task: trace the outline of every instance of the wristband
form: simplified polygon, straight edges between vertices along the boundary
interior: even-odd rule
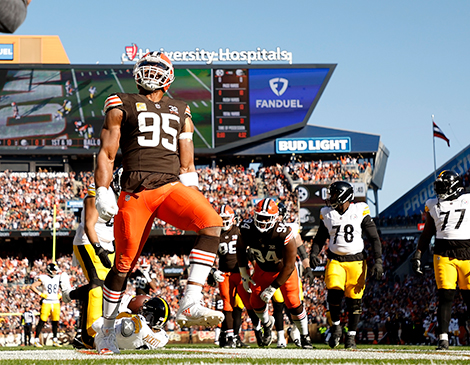
[[[193,133],[191,132],[184,132],[179,135],[179,139],[188,139],[192,140],[193,138]]]
[[[270,286],[276,289],[280,288],[281,285],[276,281],[273,281]]]
[[[297,252],[301,260],[302,261],[308,258],[308,254],[307,253],[304,245],[302,245],[297,248]]]
[[[179,175],[179,178],[182,184],[186,186],[196,186],[196,188],[199,184],[198,179],[198,173],[196,172],[191,172],[187,173]]]

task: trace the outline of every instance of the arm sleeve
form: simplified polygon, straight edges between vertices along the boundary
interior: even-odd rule
[[[0,12],[0,32],[9,33],[14,33],[19,26],[23,23],[26,17],[27,13],[27,0],[5,0],[0,2],[2,10]]]
[[[321,219],[319,228],[312,243],[310,254],[312,256],[317,256],[321,250],[326,241],[329,237],[329,233],[327,228],[324,223]]]
[[[371,244],[374,259],[382,258],[382,244],[376,228],[375,224],[371,218],[370,215],[366,215],[363,220],[361,226],[363,232],[370,242]]]

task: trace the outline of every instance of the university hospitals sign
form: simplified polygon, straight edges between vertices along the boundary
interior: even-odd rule
[[[228,48],[220,48],[216,51],[211,51],[203,49],[197,48],[191,51],[166,51],[162,48],[159,50],[167,55],[172,62],[203,62],[208,65],[218,62],[243,62],[250,64],[253,62],[274,62],[285,61],[292,65],[292,53],[278,47],[274,50],[267,50],[259,47],[255,50],[249,50],[235,51]],[[130,46],[125,46],[125,52],[121,56],[121,63],[136,61],[151,50],[148,49],[144,50],[133,44]]]

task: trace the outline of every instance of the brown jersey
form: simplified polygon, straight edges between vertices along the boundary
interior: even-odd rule
[[[234,223],[230,230],[221,232],[218,252],[219,258],[219,271],[225,272],[238,273],[239,271],[237,263],[236,246],[237,241],[240,234],[239,228]]]
[[[265,272],[279,272],[283,266],[283,247],[294,237],[291,228],[280,222],[277,222],[271,230],[263,233],[258,230],[254,223],[253,219],[245,219],[240,225],[240,233],[246,246],[249,247],[252,252],[258,266]]]
[[[184,125],[185,119],[191,115],[189,106],[184,101],[175,100],[165,96],[157,103],[153,102],[143,95],[139,94],[116,93],[109,96],[105,103],[104,113],[116,107],[123,112],[121,127],[120,147],[123,155],[123,172],[121,183],[124,191],[135,191],[142,185],[146,188],[155,188],[169,182],[178,181],[180,167],[178,139]],[[159,179],[164,183],[152,184],[152,180]]]

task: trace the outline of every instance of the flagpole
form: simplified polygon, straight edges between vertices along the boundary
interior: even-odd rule
[[[436,160],[435,145],[434,128],[434,115],[432,115],[432,119],[433,137],[433,148],[434,166],[434,180],[438,179],[437,178],[436,169]]]

